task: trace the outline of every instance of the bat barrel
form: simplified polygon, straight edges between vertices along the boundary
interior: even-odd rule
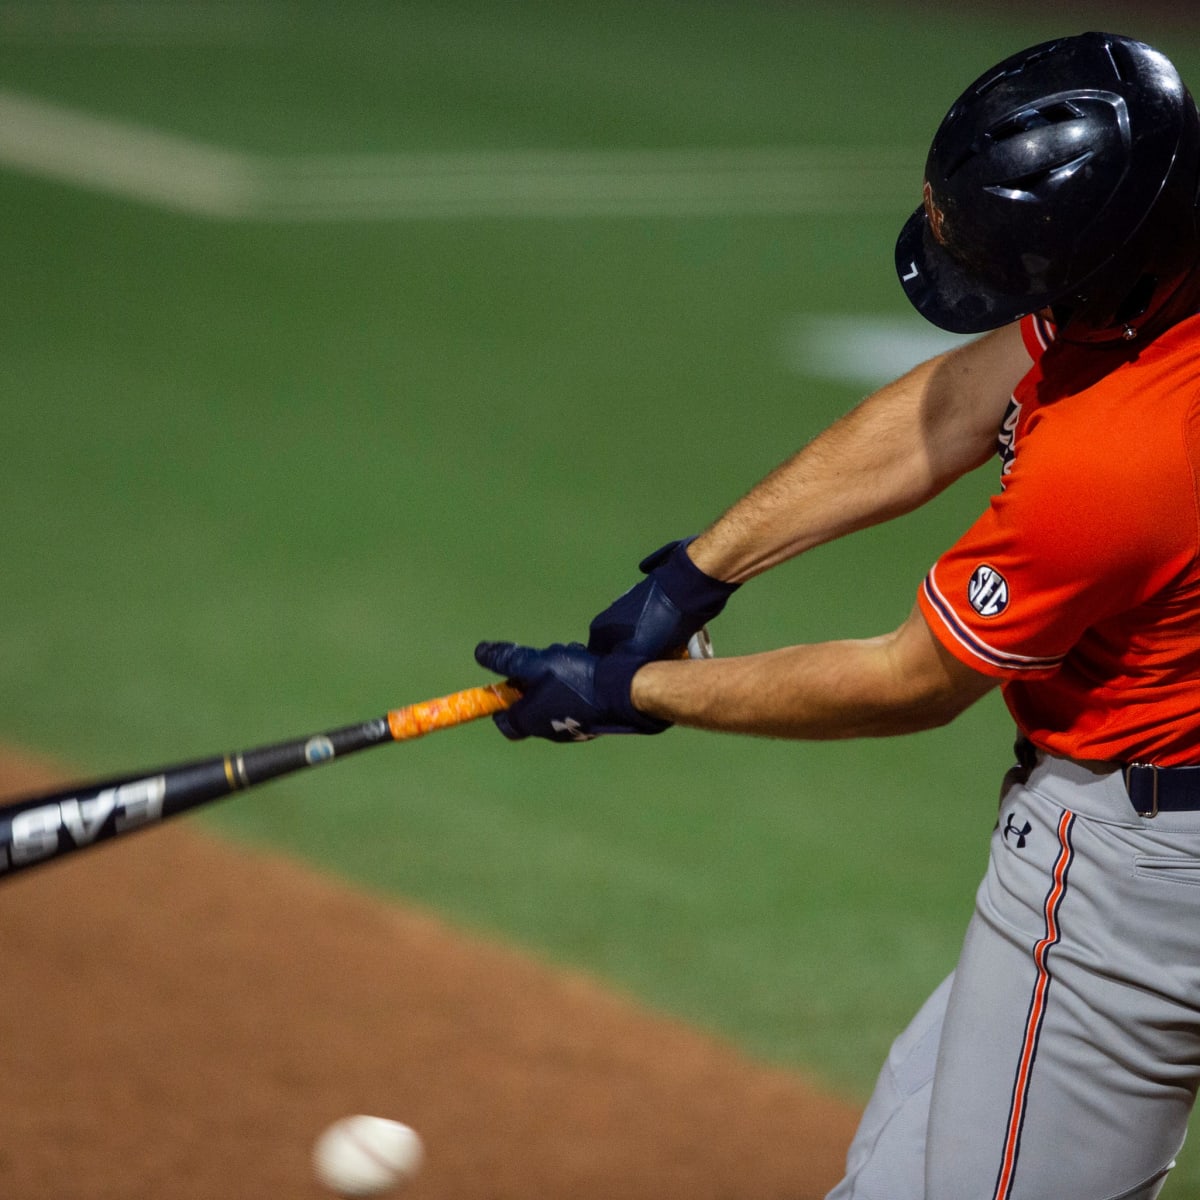
[[[507,684],[488,684],[401,709],[361,723],[245,751],[84,784],[25,798],[0,807],[0,880],[31,867],[145,827],[240,790],[377,745],[417,737],[490,714],[512,703],[520,693]]]
[[[385,717],[343,728],[233,754],[147,771],[139,776],[82,785],[0,806],[0,879],[24,869],[159,822],[242,789],[392,740]]]

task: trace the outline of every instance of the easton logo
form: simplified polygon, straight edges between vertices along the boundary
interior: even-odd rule
[[[90,845],[95,842],[162,819],[166,787],[165,778],[160,776],[106,788],[92,797],[63,799],[21,811],[14,815],[6,830],[0,827],[0,872],[48,858],[63,850]]]
[[[1009,593],[1007,581],[1000,573],[990,566],[982,564],[975,569],[968,586],[968,599],[973,609],[982,616],[989,618],[997,616],[1006,609],[1009,599]]]

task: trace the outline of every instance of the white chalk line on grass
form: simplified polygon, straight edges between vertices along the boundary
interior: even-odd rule
[[[861,213],[902,209],[913,197],[921,157],[895,148],[804,148],[462,151],[388,154],[268,156],[219,147],[0,89],[0,167],[176,211],[214,219],[286,222],[326,222],[484,218],[676,217],[718,215]]]

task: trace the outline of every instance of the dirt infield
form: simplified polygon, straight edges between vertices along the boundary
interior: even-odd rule
[[[750,1063],[729,1047],[614,995],[587,978],[552,970],[517,952],[459,934],[432,917],[375,901],[281,858],[245,851],[179,822],[12,879],[0,889],[0,943],[3,947],[0,1195],[28,1200],[215,1200],[319,1200],[307,1161],[312,1138],[328,1121],[352,1111],[404,1119],[425,1135],[428,1164],[405,1200],[619,1200],[804,1200],[821,1196],[838,1175],[857,1114],[850,1105],[814,1093],[793,1075]],[[0,756],[0,795],[51,783],[55,774],[45,766],[7,754]]]

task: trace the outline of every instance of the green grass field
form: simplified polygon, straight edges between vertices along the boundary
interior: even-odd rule
[[[814,320],[891,321],[921,337],[891,272],[892,240],[918,199],[924,148],[947,103],[988,62],[1038,39],[1102,22],[1037,14],[936,18],[931,6],[627,1],[588,7],[563,3],[47,3],[0,4],[0,159],[6,203],[0,238],[7,300],[0,358],[5,464],[0,476],[5,597],[0,632],[0,734],[91,774],[218,752],[348,722],[479,681],[471,650],[479,638],[566,640],[634,577],[636,560],[665,540],[693,532],[872,386],[861,343],[827,347],[861,374],[837,380],[802,347]],[[486,724],[371,755],[219,805],[204,822],[579,967],[862,1099],[892,1037],[953,962],[981,867],[1012,734],[999,700],[989,700],[948,729],[900,741],[806,746],[680,732],[569,748],[507,744]],[[884,631],[903,619],[929,562],[970,521],[994,482],[985,471],[898,525],[819,550],[744,589],[714,629],[719,653]],[[1155,41],[1200,79],[1200,39],[1152,18],[1120,29]],[[1200,1165],[1183,1162],[1168,1195],[1200,1187]],[[722,165],[756,156],[761,192]]]

